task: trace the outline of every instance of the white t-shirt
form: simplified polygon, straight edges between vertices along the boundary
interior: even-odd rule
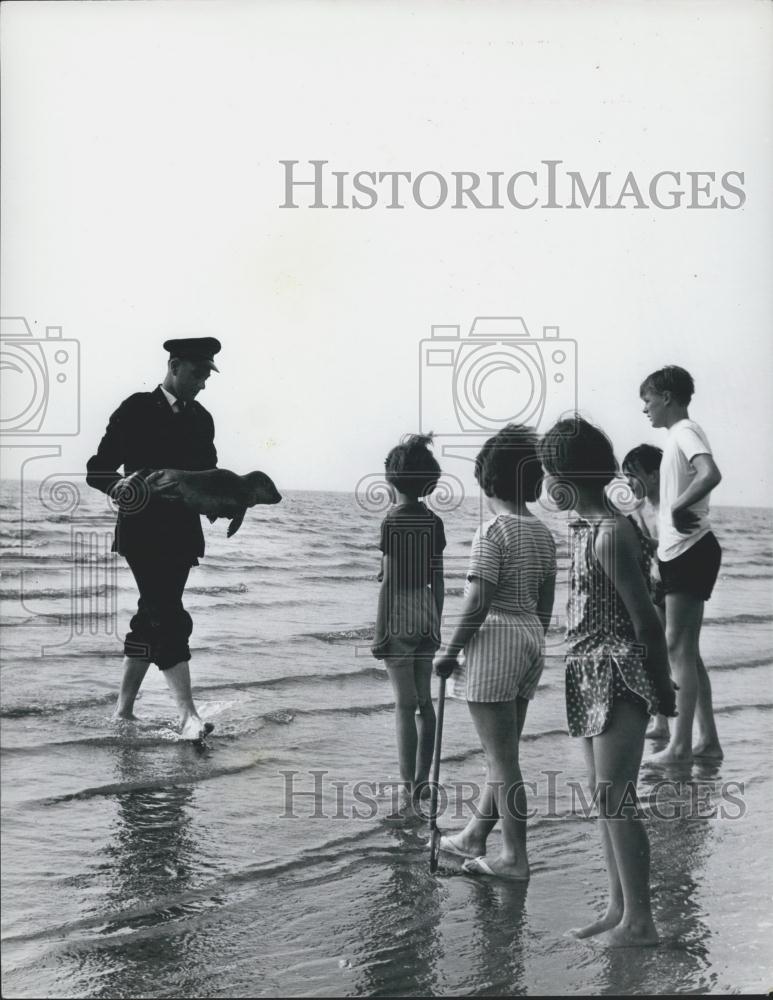
[[[660,467],[660,506],[658,527],[659,531],[658,558],[665,561],[674,559],[685,552],[711,530],[709,520],[710,493],[687,509],[700,517],[699,523],[688,531],[679,531],[674,527],[671,512],[672,505],[687,488],[696,474],[692,459],[701,454],[712,455],[711,449],[704,431],[695,421],[685,418],[674,424],[669,430]]]

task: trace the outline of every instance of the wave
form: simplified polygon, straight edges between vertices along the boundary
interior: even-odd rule
[[[33,564],[43,567],[50,566],[60,569],[62,563],[74,563],[78,565],[91,565],[97,563],[111,563],[116,562],[119,566],[123,566],[120,556],[110,552],[82,553],[74,553],[70,550],[55,552],[47,555],[29,554],[23,548],[13,558],[13,562],[20,562],[24,565]],[[3,559],[4,564],[12,560],[6,555]]]
[[[329,685],[331,681],[376,679],[383,680],[385,675],[383,670],[373,665],[346,672],[284,675],[274,678],[263,678],[250,681],[238,681],[207,685],[194,685],[193,691],[196,696],[220,691],[260,689],[279,690],[310,685]],[[115,694],[40,705],[34,704],[24,704],[0,708],[0,718],[18,718],[53,715],[81,708],[93,708],[114,702]],[[282,709],[259,717],[274,721],[278,720],[269,718],[278,711],[296,714],[313,714],[330,711],[350,711],[346,706],[337,706],[331,709]],[[366,714],[370,709],[366,706],[351,706],[353,714]],[[384,706],[376,706],[375,711],[381,711]]]
[[[205,554],[199,566],[196,571],[226,572],[241,573],[247,572],[274,573],[294,571],[297,565],[297,560],[290,558],[279,558],[270,563],[262,561],[235,561]]]
[[[730,569],[732,569],[738,566],[757,566],[769,568],[771,567],[771,557],[766,558],[743,558],[736,561],[726,561],[723,565]]]
[[[75,597],[102,597],[115,593],[116,588],[106,583],[92,587],[64,588],[48,588],[44,587],[31,589],[26,586],[22,589],[18,588],[0,588],[0,599],[14,599],[22,597],[26,600],[37,599],[57,599]]]
[[[384,670],[374,666],[368,666],[351,671],[287,675],[280,676],[275,678],[264,678],[248,681],[224,682],[220,684],[208,685],[197,685],[193,688],[195,693],[200,693],[224,690],[245,690],[265,688],[270,689],[279,689],[309,684],[323,684],[328,685],[332,682],[355,680],[374,679],[383,680],[385,676]]]
[[[720,663],[709,662],[708,667],[709,672],[753,668],[771,665],[773,662],[773,655],[767,655],[769,656],[741,661],[719,662]]]
[[[19,718],[54,715],[80,708],[95,707],[115,702],[115,693],[101,696],[39,705],[20,705],[0,708],[0,718],[14,719]]]
[[[375,626],[375,622],[373,625],[361,627],[314,633],[303,633],[306,637],[316,639],[324,642],[331,643],[350,641],[354,640],[369,641],[373,641]]]
[[[308,716],[312,717],[339,714],[347,716],[367,716],[394,710],[394,701],[362,705],[354,705],[296,709],[291,710],[294,716]]]
[[[220,658],[263,654],[267,649],[284,651],[291,646],[308,646],[308,637],[301,635],[290,635],[271,639],[267,638],[248,638],[231,641],[224,639],[212,645],[198,644],[194,646],[193,652],[197,658],[201,656],[216,656]],[[49,653],[45,658],[39,651],[33,654],[13,652],[4,654],[4,669],[8,669],[17,663],[36,662],[40,667],[45,661],[53,667],[59,661],[93,659],[97,661],[114,662],[117,656],[122,656],[122,646],[98,647],[73,648],[73,643],[68,643],[68,652]],[[19,626],[36,621],[37,616],[17,621]],[[0,628],[7,624],[4,618]],[[119,629],[119,640],[123,633]]]
[[[77,791],[25,803],[29,805],[51,806],[66,802],[101,797],[118,796],[139,791],[153,791],[171,787],[196,784],[217,778],[239,774],[275,760],[275,758],[264,757],[241,765],[217,768],[195,775],[181,774],[177,777],[129,782],[119,782],[85,788]]]
[[[50,543],[47,539],[31,539],[26,531],[23,536],[19,535],[13,537],[9,536],[4,532],[0,532],[0,553],[15,551],[21,552],[24,549],[31,548],[36,549],[49,547]]]
[[[85,748],[90,750],[116,747],[137,749],[166,746],[172,743],[181,744],[180,735],[171,728],[165,729],[158,727],[154,735],[143,736],[123,734],[76,738],[68,740],[56,740],[33,745],[5,746],[0,749],[0,757],[27,756],[38,756],[69,749]],[[233,734],[218,733],[219,740],[232,740],[236,738]]]
[[[238,583],[236,584],[230,584],[199,586],[186,586],[185,591],[185,595],[194,594],[199,594],[209,596],[215,596],[220,594],[235,593],[247,593],[249,589],[245,583]]]
[[[100,630],[95,623],[107,623],[113,620],[116,612],[112,610],[93,610],[89,607],[82,606],[72,612],[32,612],[29,617],[10,619],[4,616],[0,624],[1,628],[23,627],[35,623],[43,628],[65,625],[69,624],[77,626],[76,632],[90,632],[95,635]],[[110,635],[108,629],[104,627],[103,634]]]
[[[343,575],[337,572],[329,574],[303,575],[298,578],[305,582],[316,583],[345,582],[365,582],[369,581],[376,582],[376,575],[374,570],[373,572],[356,575]]]
[[[231,872],[209,881],[201,887],[166,896],[110,913],[89,916],[25,933],[4,936],[3,944],[18,944],[61,939],[76,932],[93,931],[103,944],[107,934],[125,934],[130,927],[146,928],[154,935],[153,925],[156,921],[167,923],[172,912],[184,917],[194,909],[198,912],[203,908],[222,905],[222,893],[230,887],[253,893],[252,883],[256,880],[273,877],[291,870],[311,868],[333,862],[340,862],[350,856],[355,863],[371,863],[375,859],[386,860],[405,852],[405,845],[378,847],[366,842],[374,841],[380,834],[379,828],[369,823],[356,833],[306,848],[299,851],[252,863],[243,871]]]
[[[703,624],[718,625],[741,624],[761,624],[773,622],[773,615],[769,614],[762,614],[740,613],[738,614],[719,617],[706,617]]]
[[[749,710],[756,710],[765,711],[773,709],[773,703],[746,703],[719,707],[715,707],[714,712],[722,715],[733,714]]]
[[[773,573],[735,573],[722,571],[719,575],[719,579],[737,579],[760,580],[758,581],[773,579]]]
[[[232,611],[236,609],[243,610],[257,609],[290,608],[298,607],[309,603],[307,598],[297,597],[299,598],[279,598],[272,600],[252,600],[236,603],[232,602],[222,602],[194,607],[189,607],[192,615],[206,617],[210,612],[228,610]]]
[[[441,760],[444,763],[463,763],[469,760],[484,754],[483,748],[479,746],[470,748],[455,754],[442,755]],[[556,736],[566,737],[568,733],[567,729],[550,729],[544,731],[525,733],[520,738],[520,743],[531,742]]]

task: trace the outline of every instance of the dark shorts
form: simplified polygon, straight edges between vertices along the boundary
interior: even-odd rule
[[[717,578],[721,562],[721,548],[713,533],[709,532],[684,553],[674,559],[665,561],[658,560],[661,580],[665,594],[689,594],[705,602],[710,598]]]
[[[192,631],[192,619],[183,606],[182,599],[190,568],[189,563],[169,563],[152,557],[126,557],[139,589],[138,607],[124,641],[124,656],[148,659],[162,670],[168,669],[180,662],[190,660],[191,655],[188,641]]]

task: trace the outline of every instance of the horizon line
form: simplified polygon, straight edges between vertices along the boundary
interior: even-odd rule
[[[320,493],[352,496],[356,495],[356,490],[349,490],[322,488],[311,488],[283,487],[284,491],[296,493]],[[737,508],[751,510],[761,510],[773,512],[773,505],[768,506],[757,504],[731,503],[722,503],[712,504],[712,510],[731,508]],[[21,485],[22,480],[15,478],[0,477],[0,485],[7,484]],[[24,482],[30,485],[43,483],[44,479],[25,479]],[[473,499],[480,498],[480,494],[475,495],[463,493],[461,495],[463,499]],[[453,498],[460,494],[452,493]]]

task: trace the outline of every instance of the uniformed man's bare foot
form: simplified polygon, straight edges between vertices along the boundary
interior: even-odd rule
[[[652,754],[645,759],[646,764],[662,765],[689,764],[692,760],[692,749],[686,750],[680,750],[669,745],[662,750]]]
[[[214,730],[214,724],[210,722],[204,723],[198,715],[190,715],[182,721],[181,736],[183,740],[190,740],[197,741],[202,739]]]
[[[659,937],[653,922],[649,919],[639,922],[622,922],[598,938],[597,943],[605,947],[617,948],[626,947],[649,947],[656,946],[659,942]]]
[[[581,939],[600,934],[608,931],[615,927],[621,922],[623,915],[623,911],[621,907],[614,907],[610,906],[607,910],[603,917],[585,926],[577,928],[572,928],[569,933],[575,937]]]
[[[141,720],[130,710],[124,709],[116,709],[112,717],[112,721],[128,721],[137,722]]]
[[[723,750],[718,742],[706,742],[694,745],[692,749],[692,753],[694,757],[706,760],[722,760],[724,756]]]

